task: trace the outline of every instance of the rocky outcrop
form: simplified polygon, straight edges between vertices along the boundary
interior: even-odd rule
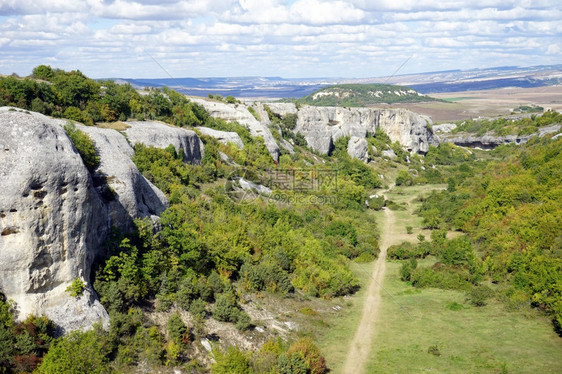
[[[524,144],[530,139],[535,136],[542,137],[548,134],[554,134],[561,131],[562,125],[558,124],[547,126],[539,129],[539,132],[527,135],[517,136],[519,135],[511,135],[499,136],[490,132],[483,135],[479,135],[467,133],[445,134],[437,136],[438,143],[444,143],[449,142],[461,146],[484,149],[492,149],[500,145],[513,143],[516,144]]]
[[[101,163],[94,175],[94,184],[102,196],[105,195],[103,189],[110,187],[109,198],[104,199],[107,216],[107,225],[116,227],[125,232],[130,232],[133,227],[132,219],[150,217],[154,220],[167,208],[167,199],[164,194],[149,181],[141,175],[131,158],[134,154],[134,150],[123,135],[116,130],[84,126],[76,126],[82,131],[88,134],[94,142],[101,160]]]
[[[79,299],[71,298],[64,289],[76,278],[89,279],[90,266],[108,232],[106,209],[94,187],[90,175],[59,122],[35,113],[30,114],[1,110],[0,115],[0,221],[0,291],[15,302],[19,318],[23,318],[30,313],[47,315],[64,328],[69,329],[89,326],[98,320],[108,323],[108,315],[87,287],[86,295]]]
[[[133,150],[124,136],[115,130],[76,125],[78,129],[88,134],[94,142],[102,163],[92,177],[63,128],[66,121],[52,119],[40,114],[0,108],[0,252],[0,292],[14,301],[20,320],[31,313],[48,316],[65,331],[88,327],[99,320],[108,325],[108,316],[89,284],[91,265],[95,258],[105,256],[102,246],[112,225],[126,231],[131,230],[133,217],[155,217],[167,207],[165,195],[141,175],[132,161]],[[87,284],[83,297],[73,298],[65,290],[77,277]]]
[[[367,162],[369,157],[368,154],[368,144],[367,139],[353,136],[350,139],[348,143],[347,150],[348,154],[353,158],[355,158],[365,162]]]
[[[398,141],[408,152],[427,153],[430,144],[435,144],[432,131],[428,126],[432,123],[430,118],[404,109],[379,109],[305,106],[298,108],[293,104],[277,104],[268,104],[271,110],[281,115],[292,113],[298,113],[297,125],[294,131],[303,135],[311,148],[323,154],[330,154],[334,143],[339,137],[348,136],[362,138],[375,133],[379,129],[385,132],[392,141]]]
[[[405,109],[390,109],[386,110],[379,110],[376,123],[375,128],[383,130],[393,142],[399,142],[406,151],[413,153],[425,154],[429,150],[429,146],[438,144],[434,138],[433,133],[428,125],[432,123],[431,118],[427,116],[418,114]]]
[[[267,103],[266,105],[275,113],[280,114],[278,115],[284,116],[288,114],[297,114],[298,110],[297,106],[293,103]]]
[[[229,104],[227,103],[202,99],[190,99],[194,102],[204,107],[211,116],[215,118],[219,118],[228,121],[237,122],[247,127],[253,137],[262,137],[267,148],[270,154],[275,161],[279,160],[280,150],[268,126],[258,120],[253,116],[245,105],[241,104]]]
[[[221,131],[205,127],[197,127],[197,129],[202,135],[206,135],[211,137],[217,139],[217,141],[223,144],[233,143],[240,149],[244,148],[244,144],[238,133],[234,132]]]
[[[204,147],[202,142],[194,131],[177,127],[173,127],[161,122],[150,121],[144,122],[125,122],[129,127],[124,131],[131,144],[141,143],[147,146],[153,146],[159,148],[165,148],[172,144],[178,153],[182,152],[184,162],[199,164],[204,154]]]
[[[457,126],[457,125],[453,123],[442,123],[444,124],[434,125],[433,124],[432,129],[434,133],[449,133],[458,127]]]

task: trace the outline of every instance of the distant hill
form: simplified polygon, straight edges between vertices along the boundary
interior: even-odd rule
[[[438,99],[423,95],[408,87],[403,86],[380,84],[341,84],[322,88],[299,100],[298,103],[320,106],[337,106],[360,107],[383,103],[412,102],[436,101]]]
[[[396,85],[407,86],[401,88],[406,90],[413,89],[422,94],[429,94],[441,92],[457,92],[469,90],[485,90],[509,87],[538,87],[562,84],[562,65],[550,65],[548,66],[516,67],[502,67],[462,70],[453,70],[379,77],[363,78],[344,78],[338,77],[308,78],[292,78],[249,76],[245,77],[219,77],[147,79],[113,78],[120,82],[127,82],[138,88],[147,87],[159,87],[166,86],[188,95],[205,97],[209,94],[219,94],[225,97],[231,95],[240,98],[270,98],[274,99],[289,98],[302,98],[315,92],[319,89],[339,85],[372,85],[379,82]]]

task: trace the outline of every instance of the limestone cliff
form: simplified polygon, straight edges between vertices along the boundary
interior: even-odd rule
[[[31,313],[48,316],[64,330],[88,327],[99,320],[107,325],[108,317],[89,284],[91,265],[96,257],[103,256],[103,244],[112,225],[129,232],[134,217],[155,217],[167,207],[165,195],[143,177],[131,160],[134,151],[124,135],[114,130],[77,125],[78,129],[88,134],[95,144],[102,163],[91,176],[63,128],[66,121],[53,119],[39,114],[0,107],[0,255],[0,292],[15,301],[18,318],[24,318]],[[156,139],[178,139],[178,143],[192,162],[200,162],[201,154],[200,139],[191,131],[183,130],[176,134],[172,129],[168,135],[158,135]],[[73,299],[65,289],[77,278],[83,279],[87,286],[84,296]],[[152,126],[148,124],[147,129],[166,126],[160,124]],[[104,188],[110,190],[110,194],[103,194]]]
[[[88,134],[94,142],[102,163],[94,174],[94,184],[102,196],[102,189],[108,187],[112,189],[115,198],[104,199],[104,206],[107,212],[107,223],[109,227],[114,226],[125,232],[129,232],[133,227],[132,219],[150,217],[154,219],[167,208],[167,199],[163,193],[145,178],[141,175],[131,158],[135,152],[125,137],[116,130],[84,126],[76,126],[82,131]]]
[[[270,154],[275,161],[278,161],[280,154],[280,149],[267,125],[263,122],[255,118],[244,104],[230,104],[222,102],[200,99],[190,99],[194,102],[204,107],[212,117],[222,119],[226,121],[230,121],[237,122],[247,127],[253,137],[262,137],[267,148]]]
[[[217,141],[223,144],[233,143],[240,149],[244,148],[244,144],[242,140],[239,135],[235,132],[221,131],[213,129],[206,127],[197,127],[197,130],[203,135],[209,136],[213,138],[217,139]]]
[[[45,314],[67,330],[88,326],[99,319],[107,324],[107,314],[88,288],[85,296],[78,300],[69,296],[64,290],[76,278],[89,279],[90,266],[108,232],[106,209],[103,202],[94,188],[91,177],[59,122],[37,114],[29,114],[4,109],[0,111],[0,192],[0,291],[15,302],[20,319],[31,313]]]
[[[398,141],[408,152],[427,153],[430,144],[437,144],[429,127],[432,122],[430,118],[404,109],[380,109],[306,106],[298,108],[293,104],[286,104],[277,103],[268,105],[271,109],[282,116],[291,113],[297,113],[297,124],[294,131],[303,135],[310,147],[323,154],[330,154],[334,143],[339,138],[345,136],[364,138],[369,134],[374,134],[376,130],[382,130],[389,136],[392,141]]]

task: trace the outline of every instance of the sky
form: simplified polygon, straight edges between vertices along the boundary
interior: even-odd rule
[[[86,0],[0,0],[0,74],[29,75],[35,66],[42,64],[66,70],[79,70],[93,78],[139,78],[260,76],[294,78],[334,77],[349,78],[362,78],[433,71],[511,66],[562,64],[562,2],[558,0],[440,0]]]

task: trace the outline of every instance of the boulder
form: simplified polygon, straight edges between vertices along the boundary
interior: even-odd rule
[[[170,126],[162,122],[152,121],[136,121],[134,122],[125,122],[129,127],[124,132],[132,145],[137,143],[141,143],[147,146],[153,146],[159,148],[165,148],[172,144],[177,152],[183,152],[183,161],[195,164],[200,164],[204,153],[204,147],[202,142],[194,131],[182,128]]]
[[[385,157],[390,158],[388,159],[394,160],[398,157],[397,156],[393,150],[383,150],[381,153],[382,156]]]
[[[350,157],[358,159],[364,162],[368,162],[368,143],[366,139],[358,137],[352,136],[348,142],[347,151]]]

